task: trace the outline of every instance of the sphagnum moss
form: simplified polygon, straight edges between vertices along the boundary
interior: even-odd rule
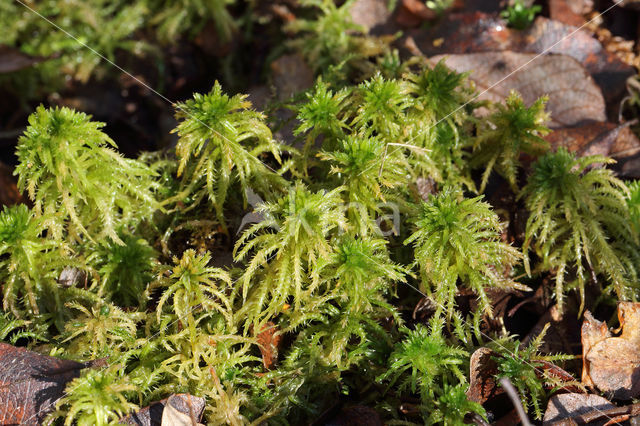
[[[300,153],[275,141],[263,115],[250,107],[244,95],[228,96],[217,83],[207,95],[198,95],[178,106],[178,155],[146,155],[140,161],[121,158],[100,124],[73,110],[38,108],[18,146],[18,183],[34,201],[34,208],[15,206],[0,212],[0,265],[5,284],[2,339],[29,339],[36,349],[43,338],[51,354],[84,361],[108,352],[111,368],[87,372],[70,384],[53,417],[80,424],[113,422],[130,410],[181,391],[206,398],[205,423],[263,422],[303,424],[313,422],[342,395],[384,407],[385,420],[457,425],[469,414],[485,415],[481,406],[465,399],[469,354],[482,343],[481,319],[492,310],[487,293],[492,287],[524,289],[512,277],[522,255],[518,248],[502,241],[505,227],[490,204],[473,195],[472,167],[499,170],[518,192],[519,154],[542,150],[543,101],[526,108],[515,94],[490,117],[500,129],[473,118],[473,93],[465,78],[440,64],[430,67],[415,62],[391,65],[403,75],[387,70],[353,86],[322,78],[295,106],[300,124],[295,135],[304,147]],[[621,297],[633,297],[635,290],[632,247],[636,247],[626,186],[594,163],[607,163],[604,157],[577,159],[563,150],[540,158],[521,193],[530,212],[524,249],[537,251],[542,261],[535,270],[555,273],[559,283],[571,274],[586,281],[586,268],[592,268],[599,280],[612,284]],[[501,373],[511,378],[538,416],[543,396],[530,368],[538,358],[536,345],[511,353],[497,350]],[[226,225],[235,263],[223,268],[220,243],[207,253],[184,221],[206,221],[216,234]],[[403,283],[422,287],[440,307],[427,326],[408,315]],[[260,221],[234,235],[243,197],[251,189],[263,199],[252,216]],[[472,322],[465,322],[455,299],[465,287],[480,300]],[[56,282],[57,274],[68,265],[87,272],[87,282],[64,287]],[[433,180],[433,194],[421,198],[412,182],[419,177]],[[398,401],[409,398],[417,401],[415,417],[398,412]],[[180,249],[172,261],[165,236],[175,234]],[[507,151],[497,153],[482,141],[510,144]],[[273,362],[267,371],[259,351],[272,350]],[[305,40],[309,56],[326,40]],[[394,204],[394,217],[384,217],[381,204]],[[327,6],[324,14],[339,18],[343,10]],[[581,230],[593,231],[597,238],[584,238]],[[311,34],[317,23],[304,28]]]

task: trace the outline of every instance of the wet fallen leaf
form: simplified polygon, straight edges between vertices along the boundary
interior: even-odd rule
[[[443,58],[449,67],[459,72],[471,72],[470,76],[476,83],[481,94],[479,98],[499,102],[509,95],[510,90],[515,89],[522,95],[525,103],[530,105],[541,96],[548,95],[547,111],[551,114],[550,127],[554,128],[571,126],[586,121],[605,121],[605,103],[601,92],[582,65],[573,58],[563,55],[551,55],[539,56],[532,54],[505,51],[454,55],[442,55],[431,58],[435,63]]]
[[[264,369],[271,369],[277,360],[278,352],[282,337],[277,326],[272,322],[267,322],[263,327],[261,332],[257,335],[257,339],[263,360]]]
[[[43,61],[44,58],[30,56],[23,53],[17,49],[4,45],[0,45],[0,74],[15,72],[30,67]]]
[[[551,397],[548,403],[543,420],[543,425],[547,425],[562,420],[568,419],[597,410],[604,410],[616,407],[610,401],[598,395],[577,393],[567,393],[565,394],[557,394]]]
[[[41,424],[45,416],[55,408],[55,403],[63,394],[67,383],[80,375],[80,371],[89,366],[88,364],[65,360],[39,354],[26,349],[0,343],[0,424]]]
[[[143,426],[156,426],[169,424],[174,425],[192,425],[192,419],[195,419],[196,423],[201,419],[205,406],[205,399],[187,394],[174,394],[168,398],[153,403],[128,416],[119,419],[119,424],[125,424]],[[171,424],[166,422],[172,421]],[[167,417],[165,419],[165,412]]]
[[[640,303],[620,302],[618,306],[618,316],[622,333],[615,338],[608,329],[606,324],[593,318],[590,312],[586,311],[582,328],[583,362],[582,380],[585,385],[597,387],[601,391],[620,399],[630,399],[640,395]]]

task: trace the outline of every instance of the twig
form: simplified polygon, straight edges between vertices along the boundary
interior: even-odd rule
[[[522,426],[532,426],[532,424],[529,420],[526,414],[520,398],[515,388],[509,379],[505,377],[500,379],[500,383],[502,387],[505,391],[511,400],[521,420]]]

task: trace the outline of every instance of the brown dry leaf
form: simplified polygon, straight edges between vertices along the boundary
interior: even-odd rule
[[[281,342],[282,336],[279,332],[279,328],[272,322],[268,322],[262,327],[262,331],[257,335],[257,339],[261,353],[265,369],[271,369],[277,360],[278,356],[278,350]]]
[[[356,0],[352,5],[350,9],[351,16],[354,23],[363,27],[368,31],[370,31],[376,27],[385,25],[389,20],[391,16],[391,12],[388,7],[387,0]]]
[[[60,397],[62,397],[67,383],[80,375],[81,370],[89,366],[83,363],[60,359],[39,354],[26,349],[0,343],[0,424],[41,424],[47,414],[55,408],[55,404]]]
[[[542,17],[538,17],[534,23],[518,41],[519,47],[512,50],[536,53],[548,52],[569,55],[580,62],[592,76],[603,92],[606,102],[611,105],[620,101],[626,92],[626,81],[630,76],[635,75],[635,70],[612,53],[607,51],[598,40],[585,30],[578,30],[571,26]]]
[[[291,54],[282,56],[271,63],[273,85],[275,86],[278,99],[283,100],[287,99],[295,94],[311,87],[314,82],[313,71],[301,56],[297,54]]]
[[[485,347],[481,347],[474,352],[470,359],[470,384],[467,393],[469,400],[482,404],[496,396],[505,392],[497,383],[495,377],[498,372],[497,363],[491,358],[497,354],[490,349]]]
[[[620,302],[618,306],[618,316],[622,333],[617,337],[613,337],[605,323],[596,320],[586,311],[582,331],[583,359],[583,369],[582,374],[583,384],[591,386],[595,385],[598,389],[619,399],[630,399],[640,395],[640,303]]]
[[[448,53],[456,54],[509,50],[513,43],[513,35],[511,30],[507,28],[506,22],[492,14],[488,14],[480,12],[472,12],[468,13],[455,13],[447,15],[443,20],[430,31],[416,30],[407,32],[414,40],[420,51],[429,56]],[[435,40],[446,40],[446,43],[434,43]]]
[[[557,53],[573,57],[583,65],[601,88],[607,104],[611,106],[612,118],[616,113],[617,105],[626,92],[626,79],[635,74],[634,68],[624,62],[613,53],[607,51],[600,42],[589,31],[539,16],[530,28],[522,31],[507,28],[505,21],[495,16],[478,12],[472,13],[451,14],[432,30],[408,32],[414,39],[419,49],[427,56],[449,53],[473,53],[508,50],[524,53]],[[434,44],[433,40],[444,39],[446,43]]]
[[[432,10],[426,7],[425,2],[418,0],[402,0],[398,8],[398,11],[395,17],[395,22],[404,27],[409,28],[416,27],[427,21],[437,18],[437,14]]]
[[[192,418],[197,422],[201,419],[205,406],[205,399],[187,394],[174,394],[168,398],[160,401],[154,402],[134,413],[120,419],[119,424],[125,424],[143,426],[147,426],[167,424],[178,425],[185,425],[192,426]],[[186,423],[166,423],[165,420],[176,419],[179,421],[186,421]]]
[[[554,422],[571,418],[597,410],[605,410],[616,407],[610,401],[598,395],[577,393],[567,393],[565,394],[557,394],[551,397],[548,403],[543,420],[543,425],[548,425]]]
[[[554,150],[560,147],[564,147],[582,156],[591,155],[600,155],[612,157],[618,161],[616,168],[622,176],[633,177],[640,175],[640,171],[636,159],[640,151],[640,141],[630,128],[635,122],[628,122],[621,125],[608,122],[590,122],[574,127],[557,129],[544,137]]]
[[[167,400],[162,416],[161,426],[205,426],[198,422],[199,417],[198,413],[202,414],[205,404],[205,400],[202,398],[198,398],[187,394],[185,395],[172,395]],[[195,406],[195,401],[197,401],[198,407]]]
[[[539,57],[534,54],[519,53],[508,51],[453,55],[442,55],[431,58],[434,63],[444,58],[449,67],[459,72],[471,72],[470,76],[476,83],[481,94],[479,98],[499,102],[508,96],[511,90],[517,90],[522,96],[525,103],[529,105],[542,96],[548,95],[547,111],[551,114],[550,127],[554,128],[571,126],[586,121],[602,121],[606,120],[604,100],[602,94],[582,65],[572,58],[564,55],[547,55]]]
[[[593,8],[593,0],[549,0],[549,14],[552,19],[568,25],[579,27],[585,23],[584,15],[590,12]]]
[[[16,49],[5,45],[0,45],[0,74],[15,72],[30,67],[43,61],[44,58],[35,57],[27,55]]]

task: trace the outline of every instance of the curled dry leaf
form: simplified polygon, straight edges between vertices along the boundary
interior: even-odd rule
[[[89,366],[88,364],[55,358],[6,344],[0,342],[0,424],[41,424],[47,414],[54,409],[57,401],[63,396],[67,383],[80,375],[81,370]]]
[[[604,410],[616,407],[610,401],[598,395],[577,393],[555,394],[549,400],[543,419],[543,425],[549,425],[555,422],[571,418],[597,410]]]
[[[481,347],[474,352],[470,359],[470,384],[467,392],[467,396],[471,401],[483,404],[487,401],[500,394],[504,393],[503,389],[499,387],[495,378],[498,372],[498,365],[492,357],[496,355],[494,351],[485,347]]]
[[[205,399],[187,394],[174,394],[168,398],[153,403],[128,416],[119,419],[119,424],[125,424],[142,426],[163,425],[167,424],[192,426],[192,418],[197,422],[201,419],[205,406]],[[174,419],[178,419],[175,421],[187,421],[187,423],[165,423],[165,412],[167,421]]]
[[[620,399],[630,399],[640,395],[640,303],[620,302],[618,306],[618,316],[622,333],[618,336],[613,336],[605,324],[593,318],[590,312],[586,311],[582,329],[583,361],[582,381],[584,385],[597,387],[601,391]]]
[[[504,51],[495,52],[434,56],[431,61],[437,62],[443,58],[449,67],[459,72],[471,72],[470,76],[476,83],[481,94],[479,98],[499,102],[509,96],[510,90],[517,90],[522,96],[525,104],[530,105],[546,94],[549,98],[546,109],[551,113],[550,127],[555,128],[571,126],[586,121],[606,121],[605,104],[602,93],[582,65],[573,58],[563,55],[550,55],[540,56],[533,54]]]
[[[277,326],[272,322],[268,322],[262,327],[262,331],[257,335],[257,339],[263,360],[264,369],[271,369],[277,360],[278,352],[282,337]]]

